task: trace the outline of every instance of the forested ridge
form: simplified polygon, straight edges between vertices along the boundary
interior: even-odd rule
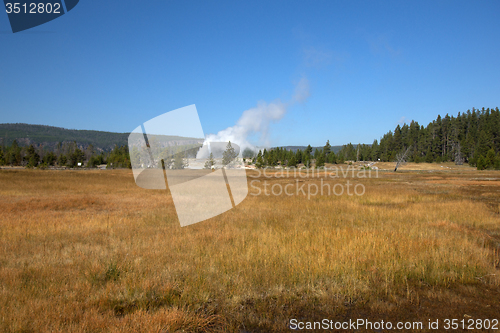
[[[414,120],[409,124],[398,125],[394,130],[387,133],[380,140],[374,140],[373,144],[344,145],[337,154],[332,150],[328,140],[324,148],[314,149],[310,146],[303,150],[291,151],[281,148],[260,151],[254,160],[258,167],[281,165],[294,166],[300,163],[307,165],[313,163],[318,167],[324,166],[325,163],[342,163],[346,161],[379,161],[390,162],[395,161],[397,155],[409,148],[408,161],[417,163],[422,162],[426,163],[453,161],[458,164],[467,163],[480,169],[486,169],[491,168],[500,169],[500,111],[498,107],[494,109],[486,108],[469,110],[454,116],[446,115],[442,118],[439,114],[436,119],[424,127]]]
[[[129,133],[118,133],[88,130],[73,130],[50,126],[17,123],[15,124],[0,124],[0,165],[35,167],[44,168],[53,166],[66,167],[74,167],[78,166],[95,167],[99,165],[106,164],[111,167],[130,167],[130,161],[127,143]]]
[[[131,167],[128,143],[129,133],[118,133],[88,130],[73,130],[50,126],[16,123],[18,124],[0,124],[0,165],[35,167],[41,168],[54,167],[95,167],[105,164],[109,167]],[[194,140],[189,138],[176,136],[162,136],[162,139],[176,146]]]
[[[500,150],[500,111],[498,107],[494,109],[484,108],[480,110],[473,109],[463,113],[458,113],[457,117],[446,114],[443,118],[439,114],[436,119],[425,127],[413,121],[409,124],[398,125],[394,131],[390,131],[381,138],[379,143],[376,139],[370,149],[372,159],[379,158],[384,161],[392,161],[397,153],[407,147],[411,147],[410,161],[417,162],[431,162],[454,161],[460,158],[472,165],[476,165],[480,157],[487,158],[490,151],[496,155]]]
[[[91,144],[97,151],[109,151],[113,150],[115,145],[121,146],[126,145],[129,133],[118,133],[89,130],[75,130],[43,125],[35,125],[19,123],[13,124],[0,124],[0,140],[4,146],[10,146],[15,139],[18,144],[25,146],[32,144],[35,146],[42,145],[49,149],[54,150],[59,143],[68,142],[76,142],[78,146],[85,148]]]

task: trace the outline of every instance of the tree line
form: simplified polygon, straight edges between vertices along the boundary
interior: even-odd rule
[[[408,152],[408,162],[425,163],[453,161],[457,164],[467,163],[480,169],[500,169],[500,111],[498,107],[494,109],[473,109],[455,116],[439,116],[426,126],[420,125],[414,120],[409,124],[397,125],[394,131],[390,131],[371,144],[345,144],[336,155],[328,140],[324,147],[313,149],[310,144],[303,150],[292,151],[281,147],[261,150],[256,154],[250,149],[244,149],[242,156],[260,168],[277,166],[296,167],[301,163],[306,167],[324,167],[325,163],[338,164],[347,161],[373,161],[394,162],[402,152]],[[20,146],[14,139],[11,146],[0,146],[0,165],[20,166],[45,168],[51,166],[60,166],[75,167],[79,165],[87,167],[94,167],[105,164],[109,167],[122,167],[131,168],[131,160],[127,145],[117,146],[110,152],[97,151],[90,143],[85,149],[74,142],[61,142],[52,150],[40,145]],[[132,159],[140,159],[136,151],[132,151]],[[192,156],[196,155],[193,148]]]
[[[394,132],[390,131],[382,137],[379,143],[375,140],[371,147],[366,151],[373,160],[393,161],[398,153],[409,147],[411,151],[409,162],[443,162],[452,161],[458,164],[467,163],[480,169],[494,168],[500,170],[500,111],[498,107],[494,109],[484,108],[478,110],[474,108],[463,113],[459,113],[456,117],[447,114],[443,117],[439,116],[425,127],[413,121],[409,124],[404,124],[395,128]]]
[[[251,159],[257,168],[261,168],[270,166],[297,167],[299,163],[307,167],[314,165],[316,167],[323,167],[327,163],[343,163],[344,161],[341,154],[335,154],[332,150],[329,140],[322,149],[314,149],[309,144],[305,150],[298,149],[296,152],[281,147],[270,149],[259,150],[258,154],[256,155],[249,149],[245,149],[242,156],[247,159]]]
[[[243,157],[252,158],[252,162],[259,168],[270,166],[280,166],[295,167],[301,163],[307,167],[314,163],[315,167],[322,167],[327,163],[344,163],[344,161],[372,161],[395,162],[401,153],[408,151],[409,153],[407,158],[409,162],[417,162],[437,163],[452,161],[458,164],[467,163],[472,166],[476,166],[479,170],[488,169],[500,169],[500,111],[498,107],[494,109],[469,110],[454,117],[447,114],[443,119],[440,115],[425,127],[414,120],[409,124],[397,125],[394,131],[389,131],[379,141],[375,140],[371,145],[365,144],[354,145],[350,143],[342,146],[341,150],[336,154],[331,150],[331,146],[328,140],[323,148],[313,150],[310,144],[304,151],[299,149],[295,152],[281,148],[268,149],[260,150],[256,157],[250,149],[244,151]]]
[[[111,152],[96,151],[91,143],[85,148],[78,146],[76,142],[59,142],[53,151],[42,145],[38,145],[20,146],[15,139],[10,146],[1,145],[0,150],[0,165],[17,166],[24,166],[28,168],[40,168],[42,169],[55,166],[62,167],[84,167],[93,168],[104,164],[109,168],[131,168],[128,146],[115,147]]]

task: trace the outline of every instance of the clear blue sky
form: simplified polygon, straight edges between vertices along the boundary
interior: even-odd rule
[[[310,82],[310,96],[305,102],[291,105],[283,119],[271,127],[272,145],[323,145],[328,138],[332,144],[369,143],[395,127],[402,119],[415,120],[425,125],[439,114],[454,114],[475,107],[500,107],[500,1],[181,1],[149,0],[96,1],[82,0],[72,11],[53,21],[24,32],[12,34],[6,13],[0,13],[0,123],[19,122],[82,129],[129,132],[142,123],[165,112],[195,103],[206,135],[236,124],[243,111],[256,106],[259,101],[271,102],[278,99],[286,103],[292,99],[296,83],[304,77]]]

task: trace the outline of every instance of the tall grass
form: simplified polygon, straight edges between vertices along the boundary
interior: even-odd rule
[[[485,291],[500,292],[499,264],[500,220],[494,204],[499,183],[494,181],[485,184],[471,178],[493,176],[485,173],[451,173],[438,175],[444,182],[436,183],[436,174],[408,173],[394,176],[390,173],[382,174],[380,179],[356,179],[367,187],[362,196],[286,196],[249,195],[244,202],[231,211],[206,221],[183,228],[179,226],[169,191],[141,189],[135,185],[130,171],[69,171],[1,170],[0,175],[0,331],[11,332],[87,332],[122,331],[153,332],[284,331],[289,319],[342,318],[356,314],[403,316],[402,309],[421,308],[429,304],[466,304]],[[500,305],[485,297],[483,314],[500,313]],[[294,183],[294,179],[265,179],[273,183]],[[346,179],[324,179],[331,183],[344,183]],[[318,178],[303,180],[308,183],[320,183]],[[464,181],[469,182],[467,187],[459,185]]]

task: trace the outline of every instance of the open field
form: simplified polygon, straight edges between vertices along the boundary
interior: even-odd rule
[[[476,168],[469,167],[468,164],[461,165],[457,165],[453,162],[431,163],[418,163],[408,162],[401,166],[398,170],[399,171],[409,170],[416,171],[472,171]],[[372,165],[381,170],[386,170],[393,171],[395,166],[395,162],[376,162]],[[367,163],[357,162],[355,164],[361,165]]]
[[[380,172],[376,178],[326,177],[258,177],[245,201],[232,210],[204,222],[180,228],[169,191],[142,189],[135,186],[131,170],[74,171],[0,170],[0,332],[287,332],[290,318],[306,321],[328,319],[340,321],[360,318],[375,321],[422,321],[426,326],[429,320],[450,318],[463,319],[500,319],[500,172],[461,168],[429,171],[421,163],[422,169],[416,171]],[[290,195],[264,195],[262,183],[303,185],[320,184],[363,184],[364,195]],[[248,175],[257,177],[257,171],[248,171]],[[258,197],[256,186],[263,191]]]

